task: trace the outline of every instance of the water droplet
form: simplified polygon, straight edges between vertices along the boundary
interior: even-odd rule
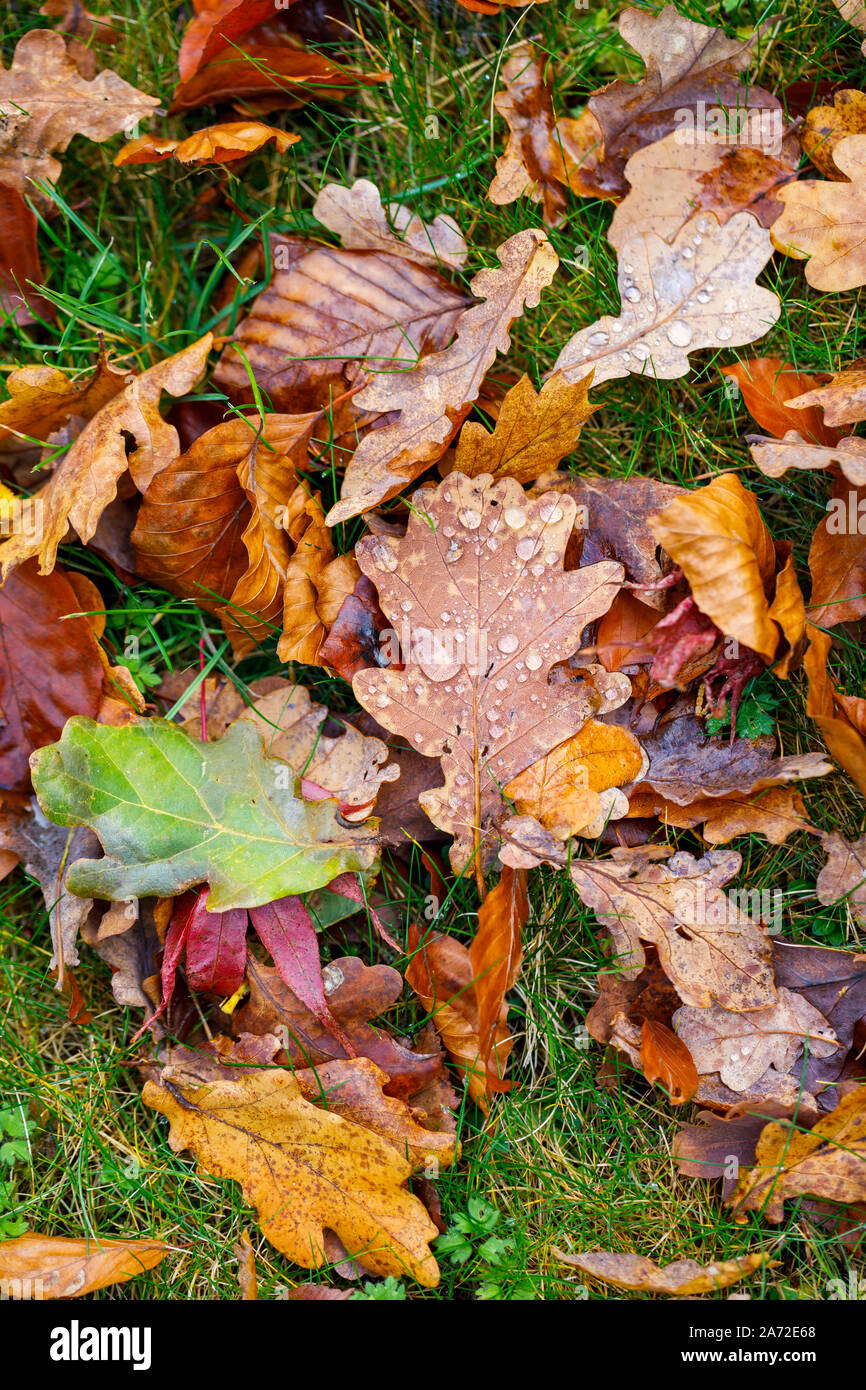
[[[489,724],[489,733],[495,740],[501,737],[504,731],[501,725],[494,724]]]
[[[560,556],[558,552],[554,551],[548,551],[544,556],[544,560],[547,565],[550,566],[558,563]]]
[[[615,334],[620,334],[623,330],[623,325],[616,320],[611,326],[611,332]]]
[[[697,223],[697,231],[700,233],[706,233],[709,229],[710,224],[706,218],[701,218]]]
[[[650,357],[650,349],[643,343],[636,343],[633,347],[632,351],[634,356],[640,360],[644,360]]]
[[[503,678],[499,678],[495,683],[495,687],[498,691],[503,692],[508,689],[508,681]]]
[[[493,536],[487,538],[486,544],[489,550],[495,552],[499,547],[500,542]]]
[[[728,341],[732,336],[732,330],[729,325],[722,323],[724,324],[720,324],[716,332],[716,336],[719,341]]]
[[[525,674],[521,674],[517,677],[518,683],[525,683],[528,678]]]
[[[697,292],[697,301],[704,304],[710,301],[711,297],[710,293],[705,288]]]
[[[423,742],[423,735],[419,733],[414,734],[414,741],[419,744]]]
[[[530,652],[527,656],[526,661],[526,665],[528,669],[534,671],[539,669],[542,665],[542,659],[540,655],[534,652]]]
[[[455,532],[455,528],[449,525],[442,528],[443,533],[446,538],[450,538],[454,536]]]
[[[469,781],[469,777],[464,773],[459,773],[455,779],[457,785],[462,786],[467,785]]]
[[[681,254],[683,259],[687,260],[693,258],[694,252],[692,248],[687,246],[683,248]]]
[[[519,646],[519,640],[517,636],[513,634],[505,634],[498,640],[497,645],[500,651],[507,654],[515,652]]]
[[[698,234],[693,237],[693,246],[698,247],[702,244],[703,238],[701,235]]]
[[[424,692],[424,687],[420,685],[416,685],[414,688],[414,694],[418,697],[422,696]]]
[[[442,612],[440,615],[440,621],[444,623],[448,623],[451,616],[449,612]]]
[[[478,528],[481,522],[481,513],[473,509],[464,509],[458,512],[458,521],[469,530],[474,530]]]
[[[450,502],[452,499],[452,494],[450,490],[446,490],[444,493],[444,497],[445,501]]]
[[[538,547],[538,541],[532,537],[523,537],[517,544],[515,548],[517,556],[522,560],[526,560],[530,558],[535,554]]]
[[[592,333],[589,337],[588,342],[593,345],[606,345],[609,341],[609,334],[600,331]]]
[[[374,563],[379,569],[393,572],[397,567],[397,558],[388,544],[382,538],[376,538],[371,547],[371,552]]]
[[[624,297],[630,302],[635,303],[640,301],[641,297],[641,292],[637,287],[632,286],[625,290]]]
[[[628,264],[624,264],[622,268],[624,273],[627,275],[631,275],[634,273],[634,269],[632,265]]]
[[[544,574],[544,567],[543,563],[537,562],[531,566],[531,572],[534,576],[538,577]]]
[[[463,546],[459,544],[456,540],[452,540],[447,551],[445,553],[443,558],[446,563],[453,563],[459,560],[463,554]]]
[[[539,517],[546,523],[557,523],[562,520],[562,508],[557,504],[553,502],[543,504],[539,510]]]
[[[667,327],[667,336],[672,343],[677,346],[687,346],[692,340],[692,332],[689,326],[684,322],[677,320]]]
[[[388,707],[391,702],[389,697],[383,694],[381,694],[376,698],[375,703],[378,709],[384,709]]]
[[[526,514],[521,507],[508,507],[504,513],[504,520],[507,526],[513,529],[518,529],[524,525],[526,521]]]
[[[735,1061],[739,1060],[739,1052],[732,1052],[730,1055],[730,1060]]]

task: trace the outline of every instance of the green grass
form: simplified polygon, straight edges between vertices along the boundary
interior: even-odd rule
[[[262,284],[238,285],[231,309],[220,314],[216,298],[227,272],[262,229],[310,232],[312,202],[323,182],[366,176],[425,216],[444,211],[457,218],[471,245],[466,277],[494,261],[494,248],[522,227],[538,225],[538,208],[527,200],[499,209],[484,198],[505,131],[491,104],[506,47],[527,35],[551,56],[560,113],[578,113],[591,91],[618,74],[639,75],[616,32],[614,11],[543,4],[484,19],[443,0],[351,4],[353,61],[393,79],[342,104],[307,107],[267,118],[303,136],[285,157],[257,156],[242,173],[113,168],[119,138],[101,146],[74,138],[40,239],[48,296],[59,309],[56,325],[4,332],[2,369],[43,361],[81,372],[93,362],[101,333],[113,354],[144,367],[210,329],[228,334]],[[747,1284],[754,1298],[822,1297],[827,1279],[846,1273],[847,1257],[837,1242],[816,1233],[791,1205],[782,1227],[734,1223],[713,1185],[678,1179],[669,1148],[681,1116],[625,1066],[611,1088],[596,1081],[602,1053],[580,1033],[603,963],[597,926],[563,879],[541,872],[534,881],[524,970],[513,996],[514,1088],[485,1122],[470,1105],[461,1116],[462,1159],[439,1183],[449,1223],[479,1197],[501,1213],[497,1232],[511,1239],[497,1287],[506,1295],[575,1298],[582,1285],[550,1255],[550,1245],[637,1251],[662,1262],[686,1256],[712,1262],[759,1248],[773,1251],[781,1265]],[[14,1165],[12,1206],[32,1227],[53,1233],[158,1236],[177,1250],[158,1270],[102,1297],[237,1298],[232,1244],[245,1225],[254,1239],[263,1298],[311,1276],[284,1261],[260,1236],[236,1186],[197,1175],[190,1159],[169,1151],[164,1121],[142,1107],[129,1039],[139,1023],[112,1001],[107,968],[84,948],[78,980],[93,1021],[71,1024],[49,974],[50,943],[44,905],[22,871],[0,884],[0,1107],[20,1105],[33,1121],[29,1161]],[[775,483],[756,472],[742,437],[753,427],[741,403],[726,401],[719,369],[733,353],[697,354],[689,376],[674,382],[612,381],[598,394],[603,406],[585,430],[573,466],[616,476],[638,472],[691,486],[734,467],[755,491],[774,536],[791,538],[800,575],[828,492],[823,475],[790,475]],[[605,240],[610,205],[572,199],[567,224],[551,237],[565,265],[539,307],[515,325],[509,365],[540,379],[571,332],[618,307],[614,255]],[[808,5],[680,4],[692,18],[746,30],[772,12],[784,15],[785,29],[762,59],[759,81],[780,94],[792,81],[828,79],[862,87],[866,70],[857,35],[829,3]],[[137,636],[141,658],[158,674],[197,665],[200,640],[211,657],[223,643],[219,626],[193,606],[143,585],[129,591],[93,553],[65,546],[62,561],[88,574],[101,589],[117,650]],[[776,257],[761,280],[781,295],[784,314],[769,336],[740,355],[782,355],[801,369],[834,370],[863,353],[857,294],[819,295],[805,284],[800,263]],[[745,859],[740,884],[784,890],[786,937],[860,946],[844,907],[820,908],[813,891],[822,856],[814,837],[800,834],[776,849],[755,836],[734,843]],[[105,63],[168,106],[185,10],[170,0],[113,0],[124,41]],[[819,828],[861,834],[865,807],[851,783],[840,775],[803,787],[810,819]],[[779,740],[785,753],[822,748],[797,681],[777,683]],[[461,1266],[444,1259],[440,1289],[409,1294],[433,1300],[472,1297],[486,1277],[475,1255]],[[473,886],[460,882],[437,926],[468,939],[475,929]],[[251,659],[215,666],[241,685],[280,670],[273,642]],[[333,710],[352,709],[351,690],[317,668],[297,674]],[[0,18],[6,63],[20,34],[50,22],[15,3]],[[851,639],[836,671],[847,691],[860,693],[866,668],[863,648]],[[157,134],[192,131],[213,117],[206,111],[148,125]],[[418,909],[428,888],[419,863],[406,884],[405,916]],[[375,956],[363,930],[330,947]],[[407,1029],[420,1017],[406,1002],[389,1021]],[[589,270],[568,268],[582,245],[589,246]],[[193,205],[207,189],[219,191],[194,218]],[[694,835],[670,832],[683,848],[697,849]],[[438,139],[424,138],[430,113],[438,119]],[[348,548],[360,528],[354,523],[339,538]]]

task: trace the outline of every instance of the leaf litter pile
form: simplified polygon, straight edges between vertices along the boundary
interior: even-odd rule
[[[251,1225],[289,1262],[292,1298],[386,1297],[438,1284],[441,1263],[465,1260],[486,1228],[488,1273],[503,1245],[482,1202],[449,1224],[441,1190],[470,1155],[495,1150],[509,1105],[545,1063],[526,1020],[525,949],[557,951],[560,913],[580,911],[596,967],[582,1001],[551,993],[544,1006],[585,1034],[598,1083],[627,1127],[630,1107],[687,1107],[671,1150],[683,1190],[703,1182],[749,1239],[736,1258],[675,1259],[664,1250],[578,1249],[566,1224],[539,1257],[582,1287],[693,1297],[780,1267],[787,1202],[812,1239],[858,1254],[866,1211],[866,864],[866,837],[818,825],[826,787],[861,821],[866,784],[866,698],[844,678],[866,611],[866,370],[852,352],[826,373],[745,351],[784,320],[809,317],[808,287],[832,298],[866,285],[866,97],[837,70],[832,84],[759,85],[787,64],[785,18],[714,29],[674,9],[623,8],[606,41],[620,57],[606,86],[558,101],[557,61],[518,6],[463,0],[437,22],[460,33],[463,55],[504,49],[492,97],[499,157],[469,174],[488,208],[508,208],[517,229],[497,244],[478,241],[471,218],[397,199],[366,177],[304,174],[286,207],[252,218],[236,205],[250,169],[300,158],[306,113],[329,101],[362,109],[391,78],[344,39],[367,31],[351,7],[202,0],[180,9],[174,95],[140,92],[109,67],[125,29],[73,0],[48,0],[29,32],[16,31],[0,79],[0,300],[19,349],[0,409],[0,773],[0,870],[38,883],[50,924],[50,972],[76,1030],[90,1025],[92,961],[107,964],[115,1003],[104,1006],[145,1107],[165,1118],[167,1144],[208,1178],[236,1182]],[[126,200],[155,199],[167,173],[181,179],[195,236],[227,205],[241,233],[211,260],[218,311],[210,327],[135,340],[50,291],[58,207],[89,218],[98,194],[63,199],[64,152],[126,136],[110,156]],[[746,435],[687,484],[620,433],[616,472],[586,462],[616,400],[630,421],[691,374],[749,413]],[[184,1256],[184,1241],[43,1233],[11,1214],[1,1228],[0,1275],[52,1298],[86,1294]],[[823,868],[804,889],[848,924],[847,947],[786,938],[774,883],[749,878],[763,846],[813,845]],[[609,312],[588,315],[579,258],[589,209],[611,267]],[[803,475],[824,513],[805,550],[772,521]],[[74,332],[100,333],[88,367],[53,365]],[[856,58],[860,17],[848,4],[824,16]],[[243,1297],[256,1297],[256,1254],[246,1233],[235,1248]],[[169,652],[159,636],[179,613],[201,637]],[[155,640],[153,661],[122,639],[130,611]],[[13,1158],[32,1126],[3,1110]],[[793,735],[782,714],[806,703]]]

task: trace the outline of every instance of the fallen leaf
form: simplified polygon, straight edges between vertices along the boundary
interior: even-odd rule
[[[379,605],[377,591],[369,579],[363,573],[357,580],[353,590],[344,600],[318,653],[320,664],[328,667],[349,682],[358,671],[374,666],[389,664],[386,651],[387,634],[391,632],[389,622]]]
[[[38,554],[41,574],[49,574],[54,567],[58,546],[64,539],[70,524],[85,545],[93,536],[102,511],[115,499],[119,479],[128,471],[139,490],[144,492],[155,476],[175,459],[179,451],[177,431],[159,414],[159,401],[164,390],[177,397],[192,390],[204,373],[213,337],[209,334],[133,378],[94,415],[59,464],[40,495],[45,522],[36,534],[14,533],[0,547],[0,561],[4,580],[15,566]]]
[[[830,447],[805,442],[797,430],[791,430],[780,441],[759,436],[747,436],[752,457],[764,475],[774,478],[783,476],[789,468],[806,471],[839,468],[847,480],[856,488],[866,488],[866,441],[855,437],[842,438],[837,445]]]
[[[255,121],[242,121],[205,127],[182,139],[162,138],[148,135],[136,137],[120,150],[114,161],[115,166],[137,165],[162,162],[171,156],[182,164],[225,164],[243,158],[273,142],[277,152],[282,153],[300,140],[301,136]]]
[[[704,133],[678,129],[631,155],[623,173],[631,189],[616,209],[606,236],[619,252],[635,233],[648,229],[669,243],[697,211],[713,213],[723,226],[737,213],[749,211],[765,229],[771,227],[783,210],[775,191],[795,179],[799,151],[770,153],[751,142],[734,147],[704,141]]]
[[[168,115],[175,115],[203,106],[230,101],[240,106],[244,114],[296,108],[311,100],[340,100],[360,87],[377,85],[391,78],[384,72],[362,72],[330,59],[325,54],[298,47],[255,42],[248,38],[241,48],[224,49],[180,84],[174,93]],[[272,0],[269,14],[274,15]]]
[[[77,717],[68,721],[60,741],[33,754],[34,785],[43,810],[59,825],[91,824],[106,850],[105,860],[79,860],[69,871],[70,892],[116,899],[153,894],[168,896],[207,881],[211,889],[207,905],[210,912],[265,904],[286,895],[326,885],[341,872],[370,867],[375,859],[375,834],[369,826],[340,827],[335,801],[304,802],[297,793],[294,774],[278,775],[287,765],[263,756],[260,735],[241,721],[221,739],[202,744],[163,719],[140,720],[122,728],[108,728]],[[159,784],[161,808],[154,808],[147,790]]]
[[[434,824],[456,836],[450,859],[456,872],[491,843],[492,820],[502,806],[500,787],[582,726],[598,706],[599,696],[589,687],[548,685],[548,669],[575,651],[582,628],[610,606],[622,569],[612,561],[565,574],[561,568],[565,545],[572,528],[576,505],[568,498],[549,493],[530,500],[512,478],[471,480],[454,473],[435,489],[418,494],[405,538],[366,537],[355,547],[362,571],[377,584],[380,603],[396,631],[405,624],[410,634],[405,670],[362,670],[353,677],[353,691],[364,708],[427,757],[441,757],[444,783],[419,799]]]
[[[775,787],[756,793],[729,793],[725,795],[698,797],[683,806],[668,801],[657,793],[641,790],[631,794],[629,815],[635,817],[658,816],[662,824],[682,828],[702,827],[702,838],[710,845],[723,844],[740,835],[761,834],[772,844],[782,844],[794,833],[813,829],[807,817],[801,796],[792,787]]]
[[[13,1239],[0,1242],[0,1277],[9,1296],[42,1301],[86,1296],[100,1289],[124,1282],[158,1266],[170,1248],[161,1241],[113,1239],[101,1237],[65,1238],[30,1232]]]
[[[809,285],[824,291],[840,291],[852,289],[866,283],[866,256],[863,251],[863,240],[866,233],[866,191],[862,185],[866,174],[866,135],[851,135],[840,141],[832,154],[837,167],[849,179],[848,183],[800,181],[780,191],[779,196],[784,205],[783,215],[775,222],[770,234],[777,249],[807,261],[805,273]]]
[[[70,34],[85,43],[93,42],[114,45],[120,41],[120,34],[105,20],[87,10],[80,0],[45,0],[38,11],[41,15],[61,19],[56,31]]]
[[[242,1301],[258,1301],[258,1285],[255,1256],[248,1232],[245,1228],[233,1248],[233,1253],[238,1260],[238,1279]]]
[[[37,219],[16,189],[0,184],[0,310],[5,315],[11,315],[13,322],[22,325],[36,323],[38,319],[53,320],[56,316],[56,308],[37,290],[44,277],[37,246]]]
[[[852,915],[859,925],[866,926],[866,834],[851,842],[836,831],[822,836],[822,844],[827,854],[827,860],[817,879],[816,892],[819,901],[824,904],[832,904],[844,899],[850,908]]]
[[[455,452],[453,469],[471,478],[488,472],[495,478],[509,476],[524,484],[535,481],[575,450],[584,423],[597,408],[588,398],[589,376],[569,386],[560,374],[555,374],[536,392],[528,376],[524,375],[504,396],[493,432],[489,432],[479,423],[468,421],[461,429]]]
[[[77,714],[97,717],[103,697],[103,672],[98,645],[86,618],[70,616],[81,611],[76,593],[63,571],[55,570],[51,576],[40,576],[33,560],[18,568],[0,590],[0,787],[25,790],[30,785],[29,753],[59,737],[68,718]]]
[[[488,1067],[497,1039],[507,993],[512,989],[518,977],[523,957],[523,929],[529,917],[526,871],[505,866],[498,882],[479,907],[477,932],[470,946],[470,961],[474,979],[474,992],[478,1008],[479,1056],[483,1067]]]
[[[127,131],[154,112],[160,100],[137,90],[108,69],[89,80],[83,76],[69,52],[63,35],[46,29],[34,29],[19,40],[9,69],[0,69],[0,113],[3,117],[3,129],[0,138],[0,174],[3,184],[46,201],[35,187],[37,181],[55,183],[63,166],[54,156],[64,151],[76,133],[98,142]]]
[[[367,179],[358,179],[349,187],[327,183],[319,193],[313,206],[313,213],[319,222],[339,238],[344,249],[380,251],[406,259],[416,264],[436,268],[461,269],[468,254],[466,243],[454,219],[442,213],[427,224],[405,206],[398,203],[383,204],[378,189]]]
[[[690,1297],[728,1287],[766,1267],[774,1268],[780,1262],[770,1260],[766,1253],[750,1254],[703,1266],[691,1259],[683,1259],[661,1267],[651,1260],[636,1254],[617,1253],[596,1250],[580,1254],[568,1254],[553,1247],[552,1252],[561,1262],[605,1283],[629,1290],[683,1297]]]
[[[579,833],[596,821],[603,809],[599,793],[640,780],[648,765],[637,739],[626,728],[590,719],[579,732],[512,779],[503,789],[504,796],[514,803],[517,815],[531,815],[561,840]]]
[[[510,323],[527,308],[537,307],[542,290],[551,282],[559,261],[544,233],[529,228],[516,234],[496,250],[501,268],[482,270],[469,284],[473,292],[482,302],[462,314],[456,325],[456,338],[451,346],[427,356],[409,371],[379,371],[354,400],[359,409],[398,413],[398,419],[367,435],[359,445],[344,477],[340,501],[327,516],[329,526],[347,520],[397,493],[444,453],[470,403],[477,398],[485,376],[499,352],[508,351]]]
[[[829,426],[837,426],[866,419],[866,367],[855,365],[833,374],[828,384],[813,388],[788,402],[791,410],[812,412],[817,406],[822,408],[825,423]],[[805,434],[806,430],[794,420],[794,426]]]
[[[251,995],[235,1017],[236,1031],[259,1034],[273,1032],[281,1038],[283,1049],[294,1067],[314,1067],[352,1055],[367,1057],[388,1077],[387,1093],[407,1099],[435,1079],[441,1070],[441,1053],[418,1053],[403,1046],[381,1022],[373,1026],[371,1021],[391,1008],[402,995],[403,981],[398,972],[385,965],[366,966],[358,957],[342,957],[328,963],[323,970],[324,990],[332,1013],[351,1042],[353,1053],[348,1052],[339,1039],[326,1029],[312,1011],[305,1007],[272,967],[263,965],[250,955],[246,971]]]
[[[844,1097],[831,1113],[819,1120],[811,1131],[803,1132],[784,1123],[772,1122],[761,1132],[756,1151],[756,1166],[744,1174],[728,1203],[744,1221],[748,1211],[758,1211],[768,1222],[777,1223],[784,1219],[784,1201],[807,1194],[838,1203],[862,1201],[866,1195],[866,1087],[859,1087]]]
[[[651,1084],[659,1081],[668,1094],[672,1104],[683,1104],[691,1100],[698,1088],[699,1078],[693,1057],[684,1041],[663,1024],[655,1020],[645,1019],[642,1025],[642,1040],[640,1052],[641,1067],[646,1078]]]
[[[865,731],[851,716],[853,707],[863,704],[844,696],[839,690],[827,669],[832,640],[831,634],[809,624],[807,628],[809,643],[804,656],[803,665],[808,684],[806,712],[816,723],[833,758],[848,774],[862,791],[866,794],[866,739],[862,736]]]
[[[634,372],[666,380],[685,375],[689,371],[688,353],[707,347],[741,346],[763,336],[776,321],[782,310],[777,296],[753,282],[773,253],[769,233],[747,213],[737,213],[721,228],[712,213],[699,213],[683,226],[670,246],[652,231],[638,232],[620,247],[618,281],[622,307],[619,317],[605,316],[575,334],[561,350],[553,369],[564,373],[567,381],[576,381],[592,369],[594,385]]]
[[[772,539],[763,521],[754,495],[744,487],[735,473],[716,475],[707,486],[680,496],[649,521],[657,541],[682,568],[698,607],[726,634],[771,662],[779,645],[779,630],[772,618],[768,593],[772,588],[776,567],[776,556]]]
[[[277,648],[278,658],[285,663],[296,661],[307,665],[319,664],[319,652],[326,635],[326,629],[318,610],[318,589],[323,572],[336,560],[329,530],[325,523],[320,494],[309,494],[301,483],[290,498],[287,510],[286,529],[295,543],[295,551],[287,563],[283,596],[283,630]]]
[[[161,1071],[159,1082],[148,1080],[143,1090],[144,1103],[170,1118],[169,1144],[175,1152],[191,1148],[203,1169],[212,1176],[240,1182],[245,1200],[255,1206],[261,1230],[272,1245],[304,1268],[317,1269],[327,1262],[323,1228],[333,1230],[356,1260],[376,1275],[412,1276],[425,1286],[435,1286],[439,1272],[428,1246],[437,1231],[420,1202],[403,1186],[415,1165],[371,1130],[309,1103],[292,1073],[279,1068],[214,1068],[201,1063],[196,1053],[187,1053]]]
[[[547,54],[537,56],[531,44],[522,44],[511,52],[502,67],[501,78],[504,88],[493,96],[493,105],[508,125],[510,133],[505,153],[497,159],[496,173],[488,192],[489,201],[498,206],[513,203],[525,193],[529,193],[531,201],[542,204],[544,223],[555,227],[564,220],[566,206],[563,189],[568,185],[568,175],[562,149],[562,138],[554,118],[551,85],[544,77],[549,61]]]
[[[202,66],[258,25],[274,17],[274,0],[197,0],[194,8],[196,12],[184,31],[178,53],[178,70],[182,81],[187,81]],[[288,0],[282,8],[288,10],[293,0]]]
[[[588,106],[603,131],[604,165],[619,174],[619,190],[624,192],[623,164],[635,151],[677,129],[687,133],[708,109],[718,113],[725,126],[728,140],[737,141],[757,116],[759,127],[781,132],[781,113],[777,100],[764,91],[741,84],[737,75],[749,66],[763,30],[756,27],[746,40],[727,38],[722,30],[695,23],[667,4],[659,13],[628,7],[619,18],[619,32],[626,43],[640,55],[647,71],[637,83],[619,77],[591,97]]]
[[[117,370],[111,366],[103,349],[91,374],[82,380],[74,380],[58,369],[43,364],[19,368],[11,372],[5,380],[9,396],[0,406],[0,458],[11,463],[19,455],[39,457],[40,445],[61,432],[76,437],[82,427],[130,382],[132,373]]]
[[[866,488],[852,488],[848,482],[835,477],[827,514],[817,526],[811,542],[808,559],[812,582],[809,622],[822,628],[833,628],[844,622],[857,622],[866,612],[866,527],[861,533],[860,522],[866,512]]]
[[[845,176],[835,164],[834,153],[839,142],[850,135],[866,133],[866,94],[858,90],[844,89],[834,93],[829,104],[810,108],[799,135],[804,151],[813,164],[826,179],[845,182]]]
[[[840,432],[824,423],[823,412],[816,406],[804,408],[794,404],[794,399],[820,386],[825,376],[800,372],[780,358],[763,357],[746,359],[720,368],[722,374],[734,380],[742,393],[746,407],[756,423],[778,439],[786,438],[789,431],[794,430],[811,443],[832,447],[839,442]]]
[[[272,279],[235,332],[232,340],[242,350],[260,388],[276,410],[295,413],[324,409],[353,385],[356,371],[367,359],[378,373],[392,363],[404,368],[449,342],[468,297],[429,268],[392,253],[344,250],[288,238],[271,238]],[[230,343],[224,349],[213,376],[216,383],[237,404],[254,403],[247,366]]]

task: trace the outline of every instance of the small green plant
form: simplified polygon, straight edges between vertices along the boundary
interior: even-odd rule
[[[515,1236],[502,1234],[500,1226],[501,1213],[480,1198],[470,1198],[465,1213],[456,1214],[452,1230],[437,1239],[434,1244],[437,1255],[459,1266],[469,1266],[471,1272],[479,1281],[477,1296],[479,1300],[529,1301],[536,1297],[531,1280],[514,1272],[523,1268],[523,1260],[518,1260]]]
[[[774,733],[776,712],[780,703],[780,697],[772,687],[758,684],[759,677],[747,684],[737,712],[736,732],[739,737],[751,739]],[[724,713],[720,717],[708,716],[706,720],[707,731],[713,735],[730,728],[730,702]]]
[[[12,1177],[11,1170],[17,1162],[24,1162],[30,1157],[29,1139],[33,1126],[20,1107],[0,1110],[0,1174],[5,1169],[8,1173],[8,1179],[0,1176],[0,1238],[11,1239],[24,1233],[28,1224],[26,1220],[15,1217],[11,1214],[17,1203],[16,1184]]]
[[[406,1287],[392,1276],[388,1276],[382,1281],[375,1281],[369,1280],[363,1281],[360,1288],[353,1293],[351,1301],[404,1301],[407,1297]]]

